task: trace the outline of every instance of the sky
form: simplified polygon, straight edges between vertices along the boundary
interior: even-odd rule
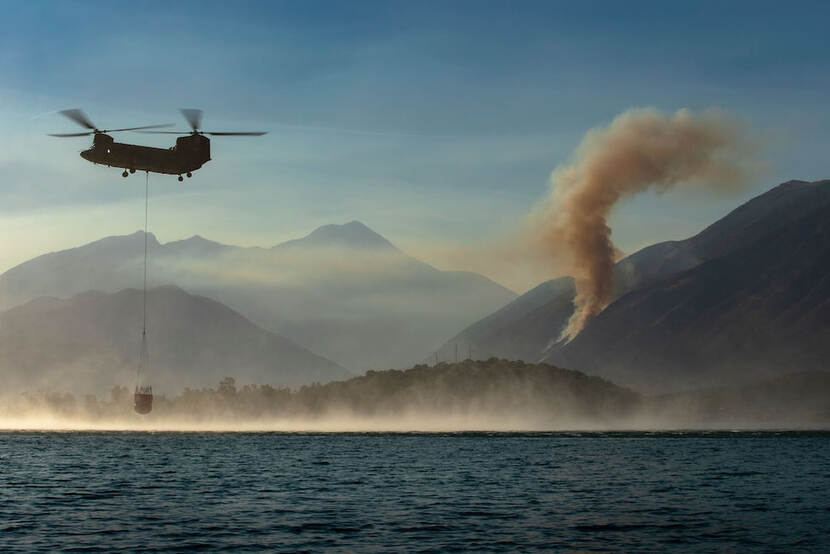
[[[486,2],[315,2],[76,2],[6,1],[0,25],[0,272],[41,253],[72,247],[109,235],[131,233],[143,226],[143,175],[122,179],[119,170],[94,166],[77,155],[90,144],[89,138],[57,139],[46,134],[81,131],[56,111],[82,107],[100,128],[173,122],[185,129],[178,107],[203,108],[205,131],[265,130],[265,137],[215,137],[212,142],[212,161],[181,184],[172,176],[151,175],[150,229],[164,242],[198,234],[223,243],[267,246],[306,234],[320,225],[360,220],[409,253],[442,269],[475,269],[520,293],[544,278],[539,272],[510,270],[511,261],[474,255],[510,235],[550,188],[550,172],[567,161],[587,130],[606,124],[628,108],[651,107],[664,110],[720,108],[745,124],[769,165],[769,171],[737,195],[713,198],[692,191],[641,196],[620,206],[610,219],[616,245],[627,253],[658,241],[688,237],[751,197],[789,179],[813,180],[830,177],[830,56],[825,25],[830,18],[830,4],[819,2]],[[116,140],[163,147],[173,145],[171,136],[121,133]]]

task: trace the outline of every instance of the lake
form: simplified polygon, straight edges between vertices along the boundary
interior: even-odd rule
[[[505,433],[383,434],[63,432],[22,432],[0,432],[0,551],[93,550],[169,551],[173,550],[498,551],[600,550],[647,551],[826,551],[830,545],[830,434],[818,432],[608,433]]]

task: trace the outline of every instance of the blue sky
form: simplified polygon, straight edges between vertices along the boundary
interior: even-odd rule
[[[212,161],[183,184],[168,176],[152,176],[151,228],[163,242],[198,234],[223,242],[268,245],[306,233],[318,225],[359,219],[413,254],[446,269],[473,268],[505,281],[502,271],[457,253],[497,239],[511,230],[546,192],[551,170],[566,161],[584,133],[631,107],[722,109],[748,123],[773,169],[739,197],[710,199],[690,192],[641,197],[620,207],[612,220],[615,242],[626,252],[656,241],[687,237],[747,198],[783,180],[830,178],[830,55],[826,28],[830,7],[820,2],[106,2],[31,2],[5,3],[0,37],[0,271],[37,254],[140,228],[143,180],[89,164],[76,155],[90,143],[87,139],[54,139],[44,133],[75,131],[74,125],[53,112],[82,106],[100,127],[181,121],[177,107],[204,108],[206,130],[269,130],[264,138],[215,138]],[[171,137],[124,134],[118,139],[167,147]],[[505,284],[522,290],[541,276],[530,275]]]

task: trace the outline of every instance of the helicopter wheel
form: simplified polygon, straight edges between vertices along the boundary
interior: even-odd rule
[[[122,176],[126,178],[127,176],[128,178],[128,174],[126,170],[122,173]]]
[[[180,174],[178,177],[178,181],[181,181],[179,182],[183,181],[183,178]]]
[[[186,175],[189,179],[190,178],[192,177],[192,173],[191,172],[187,172]]]
[[[136,170],[131,168],[130,170],[129,168],[129,173],[132,174],[134,174]]]

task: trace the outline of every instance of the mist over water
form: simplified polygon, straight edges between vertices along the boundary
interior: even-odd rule
[[[157,397],[153,411],[147,415],[134,414],[131,403],[86,405],[82,403],[61,406],[48,402],[31,402],[28,407],[13,401],[0,407],[0,430],[86,431],[281,432],[436,432],[491,431],[498,432],[568,430],[601,430],[643,428],[657,428],[657,423],[651,424],[636,416],[616,421],[608,414],[591,417],[576,409],[559,409],[534,405],[521,410],[516,407],[516,398],[503,398],[499,404],[489,399],[472,405],[461,400],[444,398],[442,409],[430,409],[415,402],[392,409],[380,409],[372,413],[344,406],[347,402],[333,401],[330,406],[318,406],[313,409],[276,407],[258,412],[220,401],[185,406],[180,397],[174,402]]]
[[[468,362],[438,367],[419,366],[408,371],[372,372],[349,381],[309,386],[294,390],[252,385],[236,388],[232,379],[224,379],[216,389],[189,390],[170,397],[156,394],[152,413],[140,416],[133,411],[131,391],[123,386],[114,388],[108,400],[89,395],[80,398],[68,393],[29,393],[0,399],[0,430],[88,431],[277,432],[496,432],[717,430],[830,429],[826,398],[830,375],[824,372],[806,373],[771,381],[762,381],[747,388],[738,387],[656,396],[643,396],[603,380],[563,369],[498,360],[485,363]],[[504,377],[500,382],[491,376]]]
[[[533,418],[511,417],[496,417],[483,414],[451,415],[419,414],[370,418],[341,413],[317,418],[287,418],[236,420],[201,418],[175,418],[131,416],[108,419],[64,418],[50,414],[31,414],[24,417],[0,418],[0,430],[81,431],[218,432],[319,432],[323,433],[380,432],[404,433],[413,432],[468,432],[472,431],[493,432],[575,430],[592,431],[639,429],[659,429],[658,425],[606,424],[586,420],[566,419],[549,425]]]

